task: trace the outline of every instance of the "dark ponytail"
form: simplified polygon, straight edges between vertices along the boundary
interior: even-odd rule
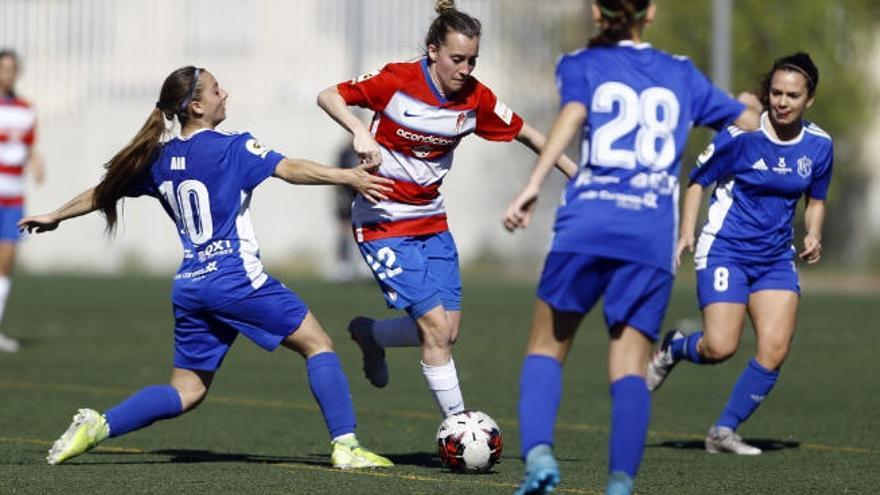
[[[759,94],[760,99],[765,108],[769,108],[769,96],[770,88],[774,74],[778,71],[782,70],[799,73],[806,79],[808,91],[808,98],[812,98],[815,95],[819,80],[819,72],[808,53],[803,52],[797,52],[797,53],[779,58],[775,60],[771,70],[762,78]]]
[[[437,0],[435,4],[435,11],[438,15],[432,23],[425,38],[425,49],[427,53],[427,46],[433,45],[439,47],[445,43],[446,35],[450,31],[462,34],[469,38],[479,37],[481,34],[481,24],[479,20],[467,14],[456,9],[454,0]]]
[[[198,80],[200,69],[190,65],[176,70],[165,79],[160,94],[159,100],[142,127],[128,145],[114,155],[105,165],[106,172],[94,191],[93,200],[95,208],[103,213],[107,222],[107,230],[113,232],[118,220],[117,204],[134,181],[144,174],[157,157],[162,145],[162,138],[166,131],[165,119],[172,120],[175,116],[183,126],[190,119],[189,107],[191,102],[200,99],[201,89]]]
[[[590,40],[588,46],[593,47],[613,45],[624,40],[632,39],[632,31],[643,21],[652,0],[596,0],[596,7],[600,10],[602,18],[606,25],[599,34]]]

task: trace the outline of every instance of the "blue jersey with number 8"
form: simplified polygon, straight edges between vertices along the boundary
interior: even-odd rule
[[[579,175],[569,182],[554,228],[553,252],[579,252],[642,263],[674,271],[673,249],[677,230],[680,159],[691,127],[696,124],[717,129],[740,115],[746,107],[717,88],[686,58],[667,54],[648,45],[625,41],[613,46],[589,48],[562,57],[557,68],[557,83],[563,105],[577,101],[586,107],[588,115],[583,129]]]
[[[262,146],[248,133],[225,133],[205,128],[185,138],[175,138],[166,143],[150,168],[127,189],[126,196],[133,197],[147,195],[157,198],[176,226],[183,248],[184,257],[175,278],[171,300],[179,306],[192,309],[218,307],[251,294],[267,280],[259,255],[259,249],[249,215],[249,207],[252,190],[272,174],[283,156]]]

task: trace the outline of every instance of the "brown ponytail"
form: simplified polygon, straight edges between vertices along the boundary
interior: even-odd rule
[[[456,32],[464,35],[468,38],[473,38],[481,36],[481,24],[479,20],[467,14],[456,9],[454,0],[437,0],[435,4],[435,11],[438,15],[432,23],[425,38],[425,51],[430,44],[439,47],[445,43],[446,36],[449,31]]]
[[[652,0],[596,0],[596,7],[600,10],[602,18],[606,25],[599,34],[590,40],[588,46],[593,47],[613,45],[621,41],[631,39],[633,30],[643,21]]]
[[[142,127],[127,146],[118,152],[104,165],[106,173],[94,190],[93,200],[95,208],[103,213],[107,222],[107,230],[111,232],[115,229],[118,219],[116,204],[124,195],[133,182],[144,174],[157,157],[161,149],[163,135],[166,131],[165,119],[171,120],[176,116],[182,127],[190,118],[190,102],[199,100],[201,95],[201,85],[197,83],[200,69],[190,65],[173,71],[165,80],[162,87],[159,100]]]

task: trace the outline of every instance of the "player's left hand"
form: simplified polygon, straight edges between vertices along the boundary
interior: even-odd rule
[[[804,239],[804,250],[799,254],[799,258],[805,261],[809,264],[815,264],[822,258],[822,249],[821,240],[816,236],[807,234]]]

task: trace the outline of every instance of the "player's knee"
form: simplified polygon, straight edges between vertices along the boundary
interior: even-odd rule
[[[763,346],[759,349],[758,356],[758,361],[767,369],[772,371],[781,367],[787,357],[789,350],[789,345],[786,343],[778,343],[768,346]]]
[[[449,320],[444,314],[431,314],[429,313],[419,319],[419,325],[422,331],[424,345],[431,347],[446,348],[451,347],[457,337]]]
[[[701,352],[702,357],[711,362],[722,362],[732,357],[735,353],[737,348],[738,342],[734,341],[720,342],[703,339],[703,342]]]

